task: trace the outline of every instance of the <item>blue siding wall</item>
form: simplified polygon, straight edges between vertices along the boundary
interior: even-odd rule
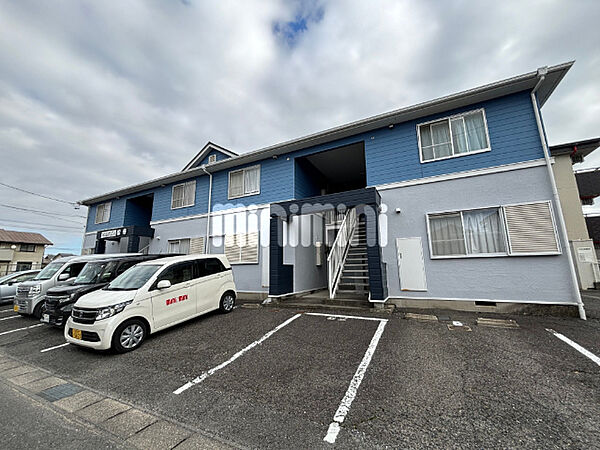
[[[209,176],[200,176],[186,181],[196,180],[196,188],[195,201],[194,205],[187,207],[175,209],[171,209],[172,191],[173,186],[183,182],[172,183],[156,189],[154,196],[154,203],[152,216],[152,220],[160,220],[207,213]]]
[[[385,128],[287,154],[238,167],[242,168],[259,164],[261,168],[260,194],[230,200],[227,198],[229,169],[213,173],[212,211],[236,207],[270,203],[318,194],[318,186],[312,181],[310,172],[296,163],[295,158],[322,151],[358,142],[364,142],[367,173],[367,185],[371,186],[418,178],[501,165],[542,158],[543,152],[536,126],[533,109],[528,91],[519,93],[397,125],[393,129]],[[491,151],[439,161],[420,163],[416,126],[423,122],[478,108],[484,108],[490,137]],[[194,206],[171,210],[171,193],[173,184],[155,190],[152,220],[160,220],[206,213],[208,192],[208,176],[197,177],[196,201]],[[94,225],[95,207],[91,208],[88,232],[123,225],[124,215],[124,199],[113,200],[111,219],[108,224]],[[226,156],[217,151],[218,158],[222,159]]]
[[[230,156],[225,154],[220,151],[215,149],[216,150],[212,150],[200,161],[199,161],[190,168],[192,168],[199,167],[203,165],[208,164],[208,160],[211,155],[216,155],[217,159],[217,161],[220,161],[225,159],[230,158]]]
[[[123,221],[123,225],[126,226],[136,225],[141,226],[148,226],[151,219],[152,212],[151,208],[147,208],[131,199],[127,199],[125,206],[125,212]]]
[[[97,205],[92,205],[89,209],[86,231],[89,232],[123,226],[124,215],[125,211],[125,199],[113,199],[111,202],[111,210],[109,222],[99,224],[95,224],[95,221]]]
[[[153,190],[148,190],[111,200],[111,211],[109,221],[108,223],[94,224],[95,220],[97,204],[90,206],[89,209],[86,231],[89,232],[96,231],[130,225],[141,224],[140,220],[144,220],[133,210],[135,209],[128,210],[127,204],[127,200],[145,195],[152,194]],[[102,202],[99,204],[106,203],[107,202]]]
[[[270,203],[293,198],[293,172],[294,162],[292,158],[288,158],[284,155],[274,159],[268,159],[255,163],[240,166],[233,169],[216,172],[213,176],[212,209],[216,211],[234,207],[254,205]],[[251,167],[256,165],[260,165],[260,193],[255,195],[228,200],[228,175],[231,170],[237,170],[246,167]]]
[[[294,178],[294,198],[299,199],[320,195],[320,186],[319,181],[322,176],[308,163],[296,160]]]
[[[523,92],[425,118],[400,124],[391,129],[382,129],[369,134],[375,139],[365,139],[365,147],[367,171],[367,184],[371,186],[405,180],[514,163],[543,157],[543,151],[537,130],[533,108],[528,92]],[[478,108],[484,108],[490,137],[491,151],[483,153],[424,163],[420,163],[416,128],[419,123]]]

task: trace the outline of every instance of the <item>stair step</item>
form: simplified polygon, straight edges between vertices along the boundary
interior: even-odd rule
[[[346,298],[367,299],[368,297],[369,292],[367,291],[360,291],[350,290],[338,289],[336,292],[336,298],[340,298],[342,297]]]

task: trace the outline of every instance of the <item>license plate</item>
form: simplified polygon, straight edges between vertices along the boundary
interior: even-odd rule
[[[74,329],[72,329],[72,337],[75,339],[81,340],[82,338],[82,330]]]
[[[47,314],[43,314],[42,317],[42,322],[48,323],[49,321],[49,315]]]
[[[14,305],[13,309],[16,313],[17,312],[19,311],[19,307],[18,305]]]

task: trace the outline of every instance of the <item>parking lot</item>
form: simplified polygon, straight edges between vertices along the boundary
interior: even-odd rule
[[[289,309],[238,307],[229,315],[211,314],[151,336],[139,350],[121,355],[96,352],[65,344],[61,331],[40,325],[32,319],[18,317],[6,306],[0,307],[0,353],[170,420],[215,435],[232,446],[244,447],[471,447],[559,447],[596,448],[600,446],[600,363],[592,358],[600,354],[600,323],[596,317],[585,322],[570,318],[513,316],[518,328],[502,328],[478,325],[477,318],[498,316],[442,311],[433,312],[436,318],[369,312],[349,318],[345,312],[327,312],[322,315]],[[588,356],[547,330],[553,330],[590,352]],[[452,320],[468,325],[452,328]]]

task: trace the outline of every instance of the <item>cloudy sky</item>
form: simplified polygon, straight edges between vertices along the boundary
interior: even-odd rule
[[[600,1],[397,1],[393,0],[213,1],[187,0],[41,1],[0,1],[0,150],[2,157],[0,182],[72,202],[179,170],[209,140],[240,153],[355,120],[532,70],[575,59],[577,63],[542,110],[551,144],[600,136]],[[72,206],[23,193],[0,185],[0,227],[42,232],[56,244],[50,251],[79,252],[86,208],[75,210]],[[600,166],[600,151],[584,163],[588,167]],[[34,208],[37,212],[15,210],[6,206]]]

